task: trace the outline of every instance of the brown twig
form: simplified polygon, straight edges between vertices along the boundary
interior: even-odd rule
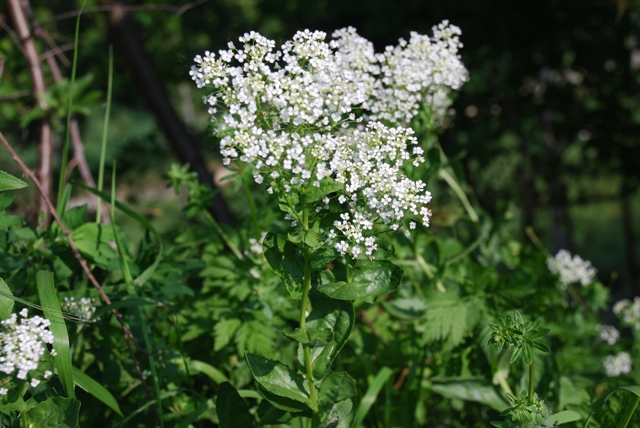
[[[59,225],[65,235],[74,254],[91,283],[97,290],[106,305],[112,305],[111,301],[90,270],[85,260],[80,253],[69,231],[64,224],[58,214],[49,197],[45,194],[44,189],[35,175],[26,165],[12,147],[0,131],[0,140],[16,162],[20,167],[24,175],[33,181],[42,197],[47,205],[49,211]],[[144,352],[140,347],[129,328],[127,326],[122,316],[116,309],[112,309],[112,312],[120,324],[123,332],[128,349],[138,375],[143,385],[149,399],[152,401],[153,397],[145,380],[138,362],[132,349],[130,341],[133,341],[139,351]],[[159,416],[156,407],[156,414]]]
[[[35,43],[31,35],[24,11],[20,4],[20,0],[8,0],[7,3],[15,25],[15,31],[22,45],[22,50],[29,67],[29,72],[32,83],[32,92],[38,106],[42,109],[46,111],[48,107],[42,96],[46,93],[46,86],[43,73]],[[50,221],[48,209],[45,199],[50,197],[51,189],[51,168],[53,148],[52,145],[52,132],[49,120],[46,117],[40,120],[41,126],[39,150],[39,162],[37,172],[38,179],[43,188],[43,192],[39,198],[38,203],[38,212],[45,213],[40,226],[47,227]]]

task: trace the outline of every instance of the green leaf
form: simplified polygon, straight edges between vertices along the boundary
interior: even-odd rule
[[[360,426],[376,400],[379,393],[384,385],[393,374],[393,370],[385,366],[380,369],[373,381],[369,386],[366,392],[362,398],[356,413],[356,421],[355,425],[356,427]]]
[[[116,400],[110,392],[99,383],[89,376],[74,366],[72,366],[72,373],[75,384],[92,395],[116,412],[118,415],[123,416],[123,415]]]
[[[395,248],[392,242],[388,240],[384,239],[376,239],[376,243],[378,246],[377,250],[373,254],[374,259],[379,260],[387,259],[388,258],[395,254]]]
[[[7,207],[11,205],[15,199],[15,195],[7,193],[0,193],[0,211],[4,211]]]
[[[334,261],[338,254],[334,247],[330,246],[322,246],[313,253],[310,260],[312,272],[314,272],[325,268],[329,264]]]
[[[351,282],[346,282],[342,281],[325,283],[318,286],[319,291],[332,298],[340,300],[363,300],[369,303],[373,303],[378,298],[394,291],[398,288],[404,273],[402,269],[390,262],[385,260],[379,261],[372,261],[353,269],[351,275]]]
[[[228,382],[223,382],[219,387],[216,402],[217,415],[218,415],[220,428],[250,428],[254,427],[254,420],[245,401],[240,396],[235,388]]]
[[[334,340],[333,332],[329,329],[318,329],[308,328],[302,329],[296,328],[293,333],[283,333],[285,336],[310,348],[325,347]]]
[[[296,246],[287,240],[284,236],[268,233],[263,242],[264,254],[267,260],[274,271],[281,279],[292,297],[298,300],[302,297],[302,286],[304,275],[304,261],[299,257]]]
[[[55,396],[57,397],[51,397],[37,404],[25,412],[23,416],[25,426],[36,428],[75,428],[78,424],[78,418],[80,406],[80,402],[74,399]]]
[[[229,319],[223,319],[217,322],[214,326],[214,335],[215,339],[214,346],[214,351],[218,351],[226,347],[229,343],[242,323],[240,319],[236,318]]]
[[[319,181],[320,186],[318,187],[311,185],[307,188],[305,192],[302,196],[302,201],[303,205],[304,205],[318,201],[328,194],[336,192],[344,188],[344,184],[336,182],[336,181],[329,177],[326,177]]]
[[[0,294],[0,320],[8,319],[11,315],[13,310],[14,304],[14,300],[4,295],[5,294],[12,296],[11,290],[4,281],[4,280],[0,278],[0,290],[3,294]]]
[[[84,223],[88,206],[89,205],[85,204],[84,205],[71,208],[67,210],[64,214],[62,218],[64,224],[71,230],[72,230],[80,226]]]
[[[626,391],[630,392],[634,394],[638,397],[640,397],[640,386],[635,385],[633,386],[624,386],[616,388],[610,391],[606,394],[602,396],[592,404],[591,409],[591,413],[587,419],[585,424],[585,428],[587,428],[592,414],[597,413],[613,394],[618,391]]]
[[[69,345],[69,340],[66,326],[62,314],[53,281],[53,273],[45,271],[37,271],[36,280],[39,298],[45,317],[50,320],[50,330],[54,337],[53,349],[57,352],[54,358],[54,364],[66,395],[70,398],[75,399],[74,387],[74,383]]]
[[[388,302],[383,302],[383,306],[391,315],[401,319],[411,321],[423,317],[426,312],[426,308],[424,303],[421,299],[415,298],[401,298],[403,299],[398,299]]]
[[[302,375],[275,361],[272,361],[257,355],[246,353],[245,355],[251,372],[255,380],[261,388],[270,393],[270,396],[265,396],[273,405],[284,410],[290,410],[290,408],[283,408],[278,404],[288,407],[290,400],[303,404],[311,409],[311,402],[309,398],[309,385]],[[279,396],[285,398],[285,400],[279,400]]]
[[[345,372],[336,372],[331,374],[324,379],[318,395],[319,409],[318,413],[320,422],[319,428],[351,428],[355,415],[355,404],[357,397],[357,391],[355,381]]]
[[[14,190],[21,189],[27,187],[27,183],[11,175],[4,171],[0,170],[0,191]],[[1,208],[3,209],[7,207]]]
[[[314,348],[310,348],[314,377],[322,379],[332,363],[347,341],[355,323],[355,313],[351,302],[332,299],[321,294],[313,287],[309,294],[312,310],[306,320],[306,329],[331,330],[334,336],[332,342],[325,347]],[[298,347],[298,360],[301,366],[304,366],[304,359],[302,347]]]
[[[577,421],[582,419],[582,415],[575,411],[571,410],[565,410],[552,415],[551,418],[555,420],[559,425],[571,422]]]
[[[30,266],[30,262],[28,257],[23,254],[15,254],[7,253],[3,250],[0,250],[0,272],[11,272],[18,269],[22,269]]]
[[[476,299],[462,299],[451,293],[446,294],[437,294],[432,296],[425,302],[426,312],[422,320],[420,320],[420,328],[423,332],[423,338],[425,342],[430,343],[442,340],[446,349],[451,349],[463,342],[465,336],[479,321],[483,308]]]
[[[187,363],[191,372],[200,372],[208,376],[212,380],[218,384],[221,384],[225,382],[229,382],[229,379],[224,375],[222,371],[207,363],[201,361],[195,360],[191,360]]]
[[[15,225],[20,225],[24,223],[24,221],[21,216],[15,215],[0,215],[0,228],[3,229],[7,229]]]
[[[499,412],[505,411],[510,406],[502,399],[494,386],[483,380],[457,379],[445,380],[436,382],[434,378],[434,382],[431,389],[435,392],[445,397],[459,399],[467,401],[479,402],[488,406]]]

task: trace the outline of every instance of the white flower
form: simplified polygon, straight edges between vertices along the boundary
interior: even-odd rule
[[[618,330],[613,326],[608,325],[604,325],[600,327],[600,339],[606,342],[610,345],[614,345],[618,340],[620,338],[620,334]]]
[[[640,330],[640,297],[635,297],[632,303],[627,298],[617,302],[613,307],[613,311],[616,315],[621,320],[623,324],[633,327],[638,330]]]
[[[61,307],[62,311],[68,313],[76,318],[81,321],[90,321],[95,313],[97,308],[93,305],[94,299],[84,297],[76,301],[74,297],[65,297],[63,302],[61,303]]]
[[[619,352],[616,356],[610,355],[604,359],[603,364],[607,376],[612,377],[618,376],[622,374],[625,374],[630,372],[632,368],[632,364],[631,359],[628,353],[624,352]]]
[[[29,372],[37,369],[40,359],[45,353],[47,349],[45,344],[52,344],[54,339],[53,335],[49,330],[50,321],[38,316],[27,318],[28,311],[25,307],[20,313],[21,319],[14,313],[7,319],[0,322],[0,372],[10,375],[14,375],[19,379],[26,379]]]
[[[0,395],[6,395],[8,393],[8,389],[4,387],[1,387],[0,390]]]
[[[547,260],[547,266],[551,272],[560,276],[560,284],[562,289],[566,289],[569,284],[580,282],[583,286],[594,282],[597,270],[593,267],[589,261],[586,261],[577,255],[573,256],[566,250],[560,250],[555,257],[549,257]]]
[[[40,384],[40,380],[36,378],[32,378],[30,382],[31,387],[35,388],[36,387]]]

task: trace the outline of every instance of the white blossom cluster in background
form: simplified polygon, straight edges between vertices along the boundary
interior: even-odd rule
[[[336,221],[328,239],[342,255],[348,253],[355,258],[362,253],[371,256],[377,247],[371,230],[376,222],[383,223],[393,230],[403,227],[415,228],[417,220],[428,226],[430,211],[425,205],[432,199],[423,182],[410,180],[401,170],[406,162],[418,166],[424,162],[423,153],[410,129],[403,127],[417,114],[421,104],[429,107],[434,115],[444,114],[449,106],[449,91],[458,89],[469,77],[458,56],[460,30],[446,21],[433,28],[433,38],[412,33],[409,41],[401,40],[397,47],[388,47],[383,54],[376,54],[371,43],[350,27],[336,31],[329,43],[324,32],[301,31],[276,50],[274,42],[252,31],[240,38],[241,48],[229,43],[229,49],[196,57],[190,74],[198,87],[214,87],[214,93],[205,98],[221,139],[221,152],[225,165],[237,161],[252,163],[255,183],[268,182],[267,192],[280,195],[301,194],[329,179],[345,186],[337,190],[338,200],[346,209],[340,221]],[[329,207],[326,198],[316,204],[316,212]],[[293,226],[301,219],[289,214]],[[220,120],[216,115],[218,107],[223,107]],[[378,120],[393,124],[389,128]]]
[[[610,345],[614,345],[618,340],[620,338],[620,334],[618,330],[614,326],[608,325],[604,325],[600,327],[600,339],[605,342],[606,342]]]
[[[547,266],[552,273],[559,275],[561,288],[565,290],[567,286],[573,283],[579,283],[583,285],[588,285],[594,281],[597,270],[593,267],[589,261],[584,260],[578,255],[573,256],[566,250],[560,250],[555,257],[549,257],[547,260]]]
[[[95,300],[90,298],[83,297],[76,301],[74,297],[65,297],[61,305],[61,310],[71,315],[81,321],[91,321],[96,311],[96,307],[93,304]]]
[[[630,326],[636,329],[636,330],[640,330],[640,297],[635,297],[633,302],[627,299],[619,300],[613,307],[613,311],[616,316],[621,320],[623,324]]]
[[[626,374],[630,372],[632,368],[632,364],[631,359],[628,353],[624,352],[621,352],[616,355],[609,355],[604,359],[603,364],[607,376],[612,377],[618,376],[622,374]]]
[[[14,313],[7,319],[0,322],[0,372],[10,375],[15,373],[16,379],[25,380],[30,371],[36,370],[41,359],[47,350],[46,344],[52,344],[54,339],[53,335],[48,328],[51,321],[39,316],[28,318],[28,311],[26,308],[20,311],[20,318]],[[30,383],[33,388],[41,382],[36,378],[32,378]],[[7,393],[7,388],[0,388],[0,396]],[[52,372],[46,371],[45,378],[51,377]],[[51,355],[55,355],[55,351],[51,351]]]

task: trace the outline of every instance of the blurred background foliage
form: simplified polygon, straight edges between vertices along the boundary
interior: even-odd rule
[[[177,151],[151,107],[154,102],[138,83],[150,72],[157,73],[165,87],[157,87],[157,94],[165,93],[192,137],[190,142],[203,156],[212,172],[219,170],[215,145],[207,126],[208,117],[188,74],[194,55],[221,49],[244,32],[254,30],[278,42],[305,28],[328,31],[351,25],[363,36],[373,41],[378,51],[415,31],[429,35],[431,27],[445,19],[462,28],[462,58],[471,76],[453,104],[450,126],[439,137],[445,152],[465,178],[472,198],[492,216],[516,216],[524,240],[526,226],[532,226],[552,253],[564,247],[594,262],[601,280],[612,287],[613,298],[640,294],[640,192],[640,3],[628,0],[548,0],[533,2],[498,0],[407,0],[400,3],[381,0],[315,0],[222,0],[194,1],[140,0],[123,3],[88,0],[81,19],[78,76],[93,76],[78,112],[88,165],[97,174],[107,81],[109,44],[114,43],[114,92],[106,162],[118,161],[119,196],[152,218],[159,229],[170,234],[184,218],[160,176],[167,171]],[[31,166],[37,163],[38,124],[24,120],[35,105],[26,64],[4,1],[0,6],[0,60],[0,129],[19,149]],[[82,3],[57,0],[32,1],[30,7],[53,43],[37,45],[42,56],[53,55],[49,45],[55,45],[64,76],[69,77],[76,14]],[[118,10],[131,13],[134,31],[154,69],[141,69],[117,42],[124,30],[112,25]],[[224,197],[237,219],[247,215],[244,199],[224,187]],[[19,173],[7,153],[0,153],[0,169]],[[34,215],[36,197],[21,201],[22,213]],[[57,165],[63,135],[58,133],[55,140]],[[53,120],[64,121],[63,107],[53,112]]]

